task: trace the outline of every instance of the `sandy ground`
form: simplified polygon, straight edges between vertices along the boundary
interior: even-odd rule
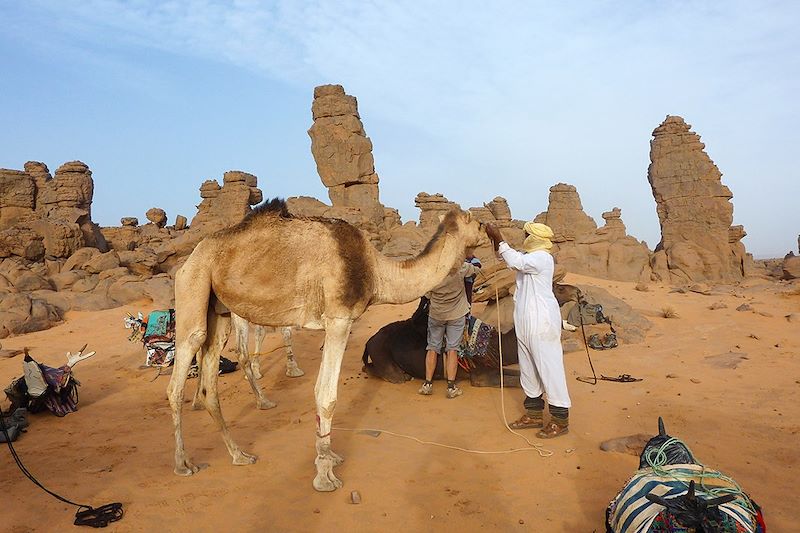
[[[75,368],[81,383],[79,412],[60,418],[44,413],[31,416],[31,428],[14,445],[28,468],[50,489],[73,500],[97,505],[121,500],[127,513],[109,531],[384,531],[399,528],[415,531],[603,531],[604,508],[638,466],[637,456],[599,451],[598,443],[611,438],[655,431],[657,415],[665,418],[669,432],[685,441],[701,461],[734,477],[763,507],[770,531],[794,531],[800,432],[800,331],[784,315],[800,311],[800,286],[755,280],[738,287],[718,287],[712,295],[669,293],[670,286],[652,286],[648,292],[635,291],[632,284],[569,276],[566,281],[601,286],[642,312],[654,323],[644,343],[591,354],[598,372],[612,377],[625,372],[645,379],[639,383],[582,384],[573,378],[590,372],[584,351],[567,354],[566,365],[573,403],[570,434],[541,444],[553,454],[542,458],[535,450],[484,456],[425,445],[384,433],[377,437],[341,430],[333,432],[333,446],[347,461],[335,470],[345,486],[334,493],[316,493],[310,484],[315,471],[313,387],[320,358],[321,332],[303,331],[295,334],[295,352],[305,377],[286,378],[282,350],[263,358],[263,385],[278,408],[259,412],[241,371],[220,377],[223,408],[238,443],[261,458],[253,467],[234,466],[208,414],[185,409],[184,437],[193,460],[211,465],[190,479],[173,475],[172,424],[165,392],[168,378],[139,368],[145,359],[141,344],[128,342],[122,319],[126,311],[148,310],[147,305],[90,313],[72,312],[65,323],[50,330],[3,340],[4,349],[28,347],[38,360],[56,367],[64,362],[64,353],[86,343],[99,354]],[[365,340],[384,324],[409,316],[417,304],[372,307],[354,326],[344,362],[334,425],[339,428],[376,428],[460,447],[499,451],[526,446],[524,441],[503,428],[500,390],[464,387],[464,396],[447,401],[442,383],[437,383],[432,398],[416,395],[419,380],[396,386],[361,374],[361,357]],[[47,495],[22,476],[6,451],[0,465],[3,506],[0,530],[16,532],[69,529],[75,511]],[[0,385],[21,374],[22,356],[0,360]],[[509,421],[521,414],[521,390],[508,389],[505,404]],[[724,368],[708,357],[733,352],[747,355],[735,368]],[[669,306],[680,316],[667,319],[658,315]],[[280,337],[275,333],[268,338],[269,347],[280,347]],[[353,490],[360,492],[362,504],[348,503]],[[190,380],[187,393],[193,394],[197,381]],[[754,311],[734,310],[748,302]],[[708,310],[717,301],[728,308]]]

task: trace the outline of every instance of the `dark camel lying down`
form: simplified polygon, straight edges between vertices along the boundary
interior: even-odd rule
[[[417,309],[410,319],[391,323],[383,327],[367,341],[363,356],[364,370],[372,376],[381,378],[392,383],[402,383],[413,378],[424,379],[427,336],[428,299],[422,298]],[[469,379],[472,386],[485,386],[500,387],[500,377],[497,367],[478,366],[468,372],[459,365],[457,376],[459,380]],[[513,328],[507,333],[502,335],[503,361],[504,365],[514,364],[518,362],[517,341]],[[499,360],[498,332],[493,328],[489,342],[488,354],[495,360]],[[519,372],[512,369],[504,369],[504,386],[519,387]],[[440,354],[434,379],[444,379],[442,358]]]
[[[364,370],[372,376],[381,378],[392,383],[402,383],[412,378],[425,379],[425,359],[427,339],[428,299],[422,298],[417,309],[409,319],[388,324],[381,329],[367,341],[362,359],[364,363]],[[459,365],[457,376],[458,380],[469,379],[473,386],[500,387],[500,374],[494,361],[499,361],[499,345],[497,329],[492,328],[486,360],[476,361],[477,366],[468,372]],[[510,365],[518,363],[517,341],[514,328],[502,335],[503,365]],[[577,302],[580,292],[578,288],[572,285],[553,283],[554,294],[560,306],[572,301]],[[519,387],[519,372],[513,369],[503,368],[504,386]],[[444,379],[442,355],[440,355],[433,379]]]

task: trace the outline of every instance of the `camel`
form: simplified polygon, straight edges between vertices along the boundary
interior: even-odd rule
[[[425,379],[425,354],[427,343],[427,306],[424,298],[410,319],[391,323],[383,327],[367,341],[362,357],[364,371],[374,377],[381,378],[392,383],[402,383],[414,378]],[[500,329],[503,335],[498,337],[495,308],[489,306],[478,317],[493,326],[488,348],[489,357],[475,362],[477,366],[468,372],[459,366],[456,379],[469,379],[472,386],[500,387],[500,378],[497,366],[499,355],[500,340],[502,340],[503,364],[509,365],[518,363],[517,342],[513,325],[513,313],[506,312],[513,304],[511,297],[507,296],[500,299],[499,303],[492,301],[491,306],[499,305],[505,318],[501,318]],[[576,286],[554,283],[553,290],[559,305],[563,306],[569,302],[577,302],[580,292]],[[519,387],[519,371],[504,368],[504,386]],[[444,365],[438,364],[433,379],[443,379],[442,370]],[[564,329],[575,328],[564,321],[562,325]]]
[[[181,413],[187,373],[193,355],[202,349],[201,384],[205,405],[218,427],[235,465],[253,464],[258,458],[241,450],[233,440],[221,412],[217,389],[217,376],[220,352],[226,342],[233,313],[254,324],[269,326],[296,326],[325,330],[323,354],[315,389],[317,416],[315,490],[332,491],[343,485],[332,470],[344,460],[331,450],[331,431],[341,364],[352,324],[371,305],[379,303],[399,304],[413,301],[439,284],[451,270],[463,260],[466,249],[478,246],[485,238],[482,224],[465,211],[453,210],[446,215],[431,240],[416,258],[397,262],[381,255],[371,244],[363,232],[341,220],[289,216],[284,200],[274,199],[256,208],[239,224],[211,235],[199,243],[175,276],[176,340],[175,367],[167,390],[173,417],[175,440],[175,474],[192,475],[199,470],[186,453],[183,442]]]
[[[231,322],[233,329],[236,333],[238,360],[247,380],[250,384],[256,399],[257,408],[266,410],[276,407],[278,404],[268,399],[256,381],[262,377],[260,369],[259,357],[262,353],[261,349],[264,338],[269,328],[254,324],[255,338],[255,353],[250,354],[248,349],[250,323],[237,315],[231,313]],[[295,359],[291,343],[292,335],[290,327],[281,327],[281,331],[283,339],[283,344],[286,355],[286,375],[290,377],[302,377],[305,373],[298,365]],[[203,387],[198,386],[192,404],[192,409],[197,410],[204,408]],[[198,360],[198,375],[202,370],[202,356]]]

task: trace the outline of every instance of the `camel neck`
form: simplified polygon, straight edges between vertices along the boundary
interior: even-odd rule
[[[415,300],[438,285],[447,275],[459,257],[463,257],[465,249],[464,242],[460,235],[451,233],[445,233],[430,244],[423,253],[415,258],[403,261],[394,261],[379,254],[377,265],[378,275],[375,303],[405,303]]]

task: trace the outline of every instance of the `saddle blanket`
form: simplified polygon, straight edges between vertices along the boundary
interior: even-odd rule
[[[657,475],[652,468],[644,468],[637,471],[611,503],[608,510],[608,522],[613,531],[633,533],[666,532],[679,532],[688,531],[662,515],[665,508],[648,500],[645,494],[652,493],[667,499],[687,493],[688,485],[691,480],[695,481],[697,495],[707,499],[719,496],[708,491],[715,489],[720,489],[739,494],[735,500],[718,506],[723,514],[723,531],[731,533],[762,533],[754,506],[747,496],[740,492],[735,483],[724,477],[715,477],[719,472],[695,464],[679,464],[660,467],[667,473],[663,476]]]

